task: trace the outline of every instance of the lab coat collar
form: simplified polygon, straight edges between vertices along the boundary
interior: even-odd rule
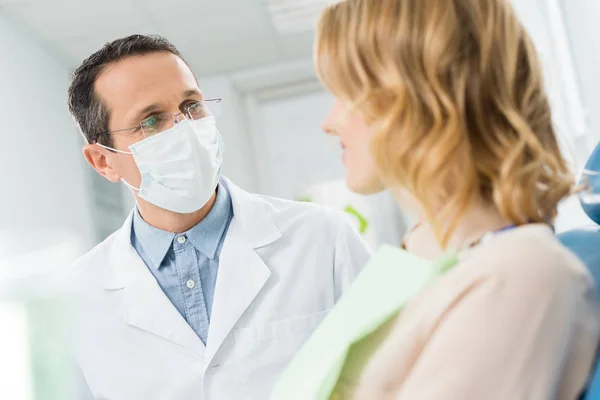
[[[236,221],[237,228],[243,235],[245,240],[249,241],[255,249],[271,244],[282,236],[281,233],[274,223],[272,215],[268,210],[269,204],[262,199],[259,195],[251,194],[243,190],[234,184],[227,178],[222,178],[220,183],[226,187],[231,198],[233,209],[234,218]]]
[[[131,244],[131,238],[134,210],[129,215],[120,229],[116,232],[112,238],[106,240],[112,240],[107,267],[105,270],[104,285],[105,290],[116,290],[123,289],[126,284],[126,268],[122,268],[121,265],[123,262],[123,254],[130,257],[137,253]]]
[[[257,252],[257,249],[265,247],[273,243],[282,236],[274,221],[267,204],[260,196],[250,194],[233,185],[229,180],[223,178],[222,183],[226,186],[231,196],[234,214],[221,253],[211,320],[208,337],[206,358],[208,365],[225,341],[237,322],[262,290],[271,275],[271,271]]]
[[[163,338],[183,347],[200,357],[204,357],[205,347],[202,341],[177,310],[165,294],[132,245],[130,240],[133,212],[127,219],[122,228],[115,235],[108,261],[107,272],[105,280],[105,289],[110,292],[122,291],[122,301],[119,314],[125,323]]]

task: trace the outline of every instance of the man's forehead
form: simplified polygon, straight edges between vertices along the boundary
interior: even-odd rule
[[[160,52],[140,56],[131,56],[110,65],[100,74],[96,82],[99,89],[112,89],[121,90],[128,89],[132,90],[149,86],[155,86],[161,83],[169,83],[173,84],[177,82],[188,85],[197,83],[193,74],[187,65],[178,57],[172,53]]]
[[[184,62],[174,54],[162,52],[139,56],[132,56],[110,65],[100,74],[96,82],[96,91],[111,112],[125,112],[144,105],[140,103],[154,103],[167,97],[182,96],[187,91],[194,89],[199,90],[195,76]]]

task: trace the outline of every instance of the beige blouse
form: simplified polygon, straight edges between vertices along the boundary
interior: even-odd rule
[[[558,241],[551,230],[546,225],[529,225],[498,234],[489,241],[462,254],[459,263],[410,302],[400,315],[352,349],[332,399],[404,400],[533,399],[576,399],[585,386],[591,371],[600,337],[600,312],[594,291],[594,284],[585,266]]]

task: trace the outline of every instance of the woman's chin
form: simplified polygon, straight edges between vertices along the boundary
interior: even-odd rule
[[[352,192],[363,195],[370,195],[375,194],[381,192],[385,190],[385,188],[378,178],[365,178],[361,179],[358,177],[348,174],[346,178],[346,182],[347,186]]]

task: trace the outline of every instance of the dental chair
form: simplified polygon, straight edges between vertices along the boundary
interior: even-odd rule
[[[600,144],[596,146],[585,167],[584,178],[584,183],[587,183],[588,187],[580,196],[580,202],[585,212],[591,220],[595,222],[595,225],[574,229],[561,234],[558,236],[561,242],[579,257],[585,263],[596,282],[596,288],[600,295]],[[582,400],[600,400],[600,357],[591,376],[590,384],[586,393],[582,396]]]

